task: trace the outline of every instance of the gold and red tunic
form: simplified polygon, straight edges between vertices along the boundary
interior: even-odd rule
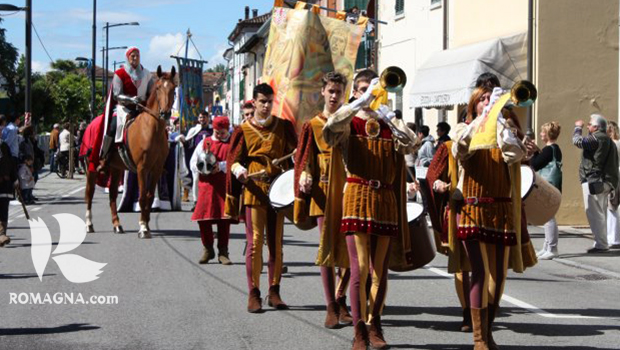
[[[272,165],[272,161],[291,153],[297,145],[297,138],[293,124],[289,121],[272,116],[264,125],[260,125],[251,118],[242,123],[232,134],[231,150],[227,159],[227,181],[226,214],[233,218],[238,218],[240,207],[239,198],[243,196],[242,204],[248,206],[269,206],[268,193],[270,185],[274,178],[290,167],[290,162],[285,162],[277,166]],[[265,170],[264,176],[255,178],[247,183],[243,188],[232,173],[237,166],[244,166],[250,174]]]

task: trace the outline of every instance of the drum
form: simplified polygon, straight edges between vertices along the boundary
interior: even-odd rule
[[[270,187],[268,197],[273,208],[278,212],[283,212],[284,216],[292,223],[301,230],[306,231],[316,227],[316,219],[309,217],[304,223],[294,223],[294,202],[295,198],[294,175],[294,170],[290,170],[286,171],[275,178]]]
[[[436,254],[436,249],[433,236],[431,230],[429,230],[427,221],[425,217],[423,205],[413,202],[407,202],[407,216],[412,249],[413,263],[413,269],[419,269],[432,261]]]
[[[532,168],[526,165],[521,165],[521,196],[525,210],[527,220],[529,224],[536,225],[543,225],[553,218],[559,209],[561,202],[561,192],[556,188],[540,176],[535,173]]]

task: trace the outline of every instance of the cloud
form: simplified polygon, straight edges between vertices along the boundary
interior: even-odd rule
[[[42,73],[46,73],[51,70],[50,64],[49,62],[45,62],[37,61],[33,60],[31,64],[32,64],[32,71],[35,72]]]
[[[208,59],[208,67],[214,67],[218,64],[226,64],[226,60],[223,57],[224,52],[229,48],[229,46],[224,44],[220,44],[220,45],[215,46],[216,53],[209,58],[211,59]]]
[[[145,21],[148,19],[146,17],[130,12],[114,11],[99,10],[97,13],[97,23],[106,22],[119,23],[128,22],[141,21]],[[74,8],[69,11],[69,17],[75,19],[86,21],[92,21],[93,14],[92,9],[80,8]]]
[[[176,63],[174,59],[170,58],[171,55],[180,56],[185,56],[185,35],[179,32],[177,33],[169,33],[152,37],[149,43],[148,52],[141,54],[142,63],[148,70],[154,70],[160,64],[164,70],[168,70],[167,66],[175,65]],[[200,57],[195,49],[190,42],[190,48],[187,56],[190,58],[200,59]]]

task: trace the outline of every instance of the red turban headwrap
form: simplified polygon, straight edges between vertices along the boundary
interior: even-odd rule
[[[133,46],[127,49],[125,54],[128,59],[130,55],[133,51],[138,51],[139,54],[140,50],[137,47]]]

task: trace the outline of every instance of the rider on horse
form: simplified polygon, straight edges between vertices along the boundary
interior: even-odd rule
[[[115,143],[119,143],[123,142],[123,133],[127,117],[132,118],[136,117],[140,112],[139,104],[144,104],[154,81],[151,73],[140,64],[140,52],[138,48],[134,47],[129,47],[126,52],[127,61],[129,64],[127,67],[123,66],[115,72],[112,82],[111,92],[112,96],[108,98],[108,102],[106,106],[107,123],[107,131],[104,137],[101,153],[101,162],[97,170],[99,172],[104,172],[108,169],[111,147]],[[116,116],[115,119],[110,111],[116,110]]]

